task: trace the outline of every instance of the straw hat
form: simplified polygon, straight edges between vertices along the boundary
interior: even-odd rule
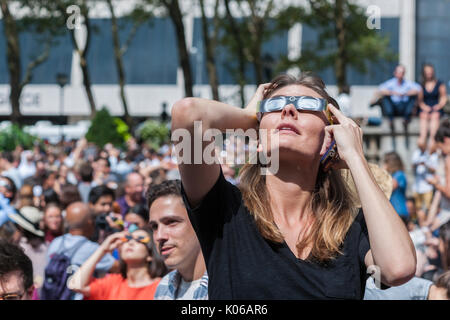
[[[8,214],[9,218],[15,222],[15,223],[23,228],[28,231],[38,236],[43,237],[45,233],[39,228],[39,224],[43,217],[43,213],[38,209],[34,207],[28,206],[24,206],[17,212]]]
[[[389,200],[392,193],[393,184],[392,180],[392,176],[385,170],[380,167],[376,164],[372,163],[369,163],[369,167],[378,185],[381,189],[387,198]],[[361,203],[356,188],[354,181],[349,169],[341,169],[342,175],[354,197],[357,207],[361,207]]]

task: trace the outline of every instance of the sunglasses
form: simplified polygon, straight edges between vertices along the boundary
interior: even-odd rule
[[[5,293],[7,294],[0,295],[0,301],[5,300],[21,300],[23,296],[26,293],[19,294],[21,293]]]
[[[327,110],[328,119],[331,124],[332,122],[331,114],[328,110],[327,105],[328,103],[326,99],[307,96],[279,96],[271,98],[262,100],[258,103],[257,110],[257,117],[259,122],[262,118],[262,114],[270,112],[281,111],[285,106],[292,103],[297,110],[312,111],[319,112]]]
[[[135,240],[137,242],[144,244],[146,244],[150,242],[150,237],[146,236],[142,236],[134,237],[130,235],[126,235],[121,239],[123,243],[124,242],[129,242],[127,241]]]
[[[0,187],[5,187],[8,191],[12,191],[13,188],[12,187],[10,184],[3,180],[0,180]]]

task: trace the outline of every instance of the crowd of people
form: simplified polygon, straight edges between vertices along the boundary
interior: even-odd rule
[[[172,128],[191,128],[196,115],[211,127],[225,128],[232,122],[236,128],[247,129],[255,124],[256,102],[280,96],[310,96],[328,101],[335,125],[329,130],[329,118],[286,102],[264,114],[257,125],[286,131],[280,142],[280,172],[266,177],[259,175],[260,163],[253,165],[213,164],[192,165],[178,164],[172,145],[166,144],[157,150],[132,137],[121,150],[108,143],[102,149],[83,139],[35,146],[31,151],[18,146],[13,152],[0,152],[0,300],[33,299],[113,300],[118,299],[270,299],[335,298],[358,299],[450,299],[450,120],[441,120],[444,93],[430,66],[425,66],[423,88],[401,84],[405,68],[398,66],[393,80],[381,86],[390,119],[397,115],[396,109],[406,110],[405,125],[409,122],[411,104],[407,97],[417,94],[421,112],[421,134],[413,159],[415,181],[407,181],[402,160],[395,151],[385,154],[382,166],[392,177],[390,202],[372,179],[358,142],[360,129],[352,120],[339,111],[337,102],[327,94],[320,79],[307,75],[297,79],[283,76],[259,87],[247,109],[231,108],[223,103],[194,99],[183,99],[174,106]],[[361,204],[356,211],[344,181],[334,170],[322,170],[316,153],[323,154],[322,141],[332,137],[336,140],[340,157],[352,174]],[[224,143],[229,151],[250,149],[241,138]],[[381,267],[381,279],[367,271],[373,264]],[[226,151],[216,150],[223,163],[227,158]],[[407,193],[407,183],[412,184],[413,195]],[[429,93],[437,92],[438,98],[429,98]]]
[[[392,176],[393,185],[390,200],[393,206],[404,222],[408,229],[416,249],[417,260],[416,277],[427,280],[431,286],[431,281],[436,282],[439,276],[449,269],[450,262],[449,247],[450,209],[449,205],[450,187],[449,175],[450,171],[449,152],[450,122],[444,111],[448,99],[445,83],[437,78],[433,65],[424,63],[422,70],[421,84],[403,79],[407,70],[401,64],[395,68],[394,77],[379,86],[380,104],[385,115],[389,118],[392,132],[394,136],[394,116],[402,116],[406,138],[408,124],[412,116],[417,115],[420,121],[420,132],[410,160],[411,168],[405,168],[404,162],[399,154],[394,151],[386,153],[383,161],[384,167]],[[408,181],[406,172],[410,170],[413,174],[413,181]],[[411,282],[411,286],[421,287],[425,282]]]
[[[409,148],[409,136],[408,127],[412,117],[417,116],[420,120],[420,135],[418,140],[418,144],[421,149],[435,148],[434,144],[434,137],[439,126],[440,120],[444,114],[444,109],[448,100],[446,86],[444,82],[438,79],[433,64],[426,63],[422,66],[421,79],[419,83],[405,79],[407,70],[403,65],[399,65],[395,68],[392,78],[380,84],[376,93],[376,97],[370,107],[380,105],[383,117],[388,119],[392,137],[392,145],[394,150],[396,148],[395,137],[395,128],[394,117],[403,117],[403,125],[406,147]]]

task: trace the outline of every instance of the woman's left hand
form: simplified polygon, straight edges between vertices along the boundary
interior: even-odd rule
[[[123,232],[117,232],[110,235],[106,238],[100,246],[100,251],[101,249],[103,253],[110,253],[115,249],[117,248],[123,243],[122,238],[129,233],[125,231],[121,231]]]
[[[321,157],[335,139],[340,160],[331,167],[335,169],[341,169],[348,168],[347,164],[349,160],[359,156],[364,156],[363,148],[362,129],[351,119],[347,117],[338,109],[331,104],[328,104],[328,107],[333,116],[333,120],[337,121],[337,123],[325,127],[325,136],[320,155]]]

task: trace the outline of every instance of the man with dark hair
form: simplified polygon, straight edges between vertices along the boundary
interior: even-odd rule
[[[114,219],[122,216],[119,214],[112,214],[112,208],[115,196],[114,191],[106,186],[104,185],[93,187],[89,194],[89,206],[95,218],[95,232],[91,240],[102,243],[105,238],[116,231],[120,231],[110,215],[114,216]]]
[[[78,185],[78,189],[83,201],[83,202],[87,203],[89,198],[89,194],[92,188],[93,174],[93,170],[92,166],[88,163],[86,162],[81,165],[79,169],[79,176],[81,180],[79,184]]]
[[[106,214],[111,212],[113,202],[115,198],[115,194],[113,190],[104,185],[103,185],[92,188],[88,196],[89,205],[94,215]]]
[[[120,207],[122,216],[126,215],[125,214],[130,208],[140,204],[145,204],[145,198],[143,194],[144,186],[144,178],[139,173],[135,172],[130,172],[127,176],[124,187],[125,195],[117,200],[117,203]]]
[[[6,242],[5,240],[0,239],[0,300],[31,300],[34,291],[33,276],[33,269],[31,260],[25,254],[21,248],[14,244]]]
[[[419,84],[412,81],[405,80],[406,68],[402,65],[397,65],[393,73],[394,77],[380,84],[378,90],[380,96],[382,97],[381,102],[382,111],[384,116],[388,117],[390,122],[391,132],[393,139],[393,147],[395,150],[395,141],[394,137],[395,133],[394,123],[393,121],[395,116],[402,116],[404,119],[403,123],[406,140],[406,146],[408,149],[408,125],[410,121],[413,109],[418,96],[421,89]]]
[[[181,184],[180,180],[169,180],[151,187],[147,195],[150,219],[149,223],[153,233],[154,239],[160,253],[164,260],[167,267],[175,270],[166,275],[161,281],[156,291],[154,298],[161,300],[183,300],[187,299],[192,300],[203,300],[208,299],[208,277],[204,260],[199,242],[190,221],[181,196]]]

